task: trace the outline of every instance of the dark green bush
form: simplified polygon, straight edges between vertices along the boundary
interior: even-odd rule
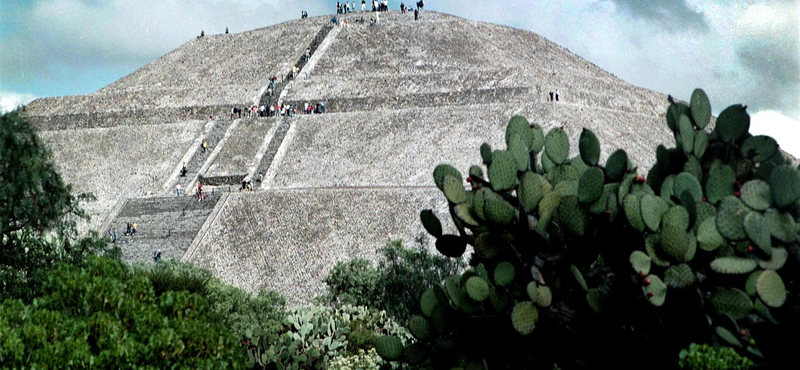
[[[212,369],[241,368],[245,360],[238,351],[237,337],[221,323],[212,320],[209,315],[209,304],[203,296],[185,291],[167,291],[157,296],[150,281],[143,275],[129,274],[125,266],[115,261],[104,258],[91,257],[84,268],[63,264],[58,264],[43,285],[43,295],[27,305],[20,300],[5,300],[0,306],[0,361],[6,368],[106,368],[125,369],[142,367]]]
[[[436,283],[440,283],[446,277],[456,273],[466,265],[462,260],[447,258],[429,253],[422,242],[414,248],[405,248],[399,240],[389,242],[379,250],[381,257],[376,268],[369,260],[357,259],[338,263],[324,280],[328,287],[328,293],[318,298],[323,303],[337,305],[347,304],[385,310],[392,317],[400,321],[406,321],[417,308],[419,298],[424,291]]]

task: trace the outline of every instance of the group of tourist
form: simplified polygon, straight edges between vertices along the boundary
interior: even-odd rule
[[[351,2],[337,2],[337,14],[347,14],[355,11],[356,4],[355,0]],[[376,1],[378,0],[372,0],[372,12],[383,11],[388,11],[388,0]],[[361,13],[366,11],[367,0],[361,0]],[[401,6],[401,10],[405,7]],[[418,4],[422,3],[420,1]]]

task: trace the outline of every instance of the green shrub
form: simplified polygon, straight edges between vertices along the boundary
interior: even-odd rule
[[[132,266],[134,273],[146,276],[152,283],[156,295],[160,295],[168,291],[185,291],[202,295],[207,295],[208,286],[213,277],[212,273],[207,270],[198,268],[189,263],[182,262],[172,259],[173,260],[161,261],[154,264],[144,263],[138,263]]]
[[[465,265],[462,260],[450,259],[429,253],[423,243],[418,243],[415,248],[405,248],[399,240],[389,242],[379,250],[381,256],[376,269],[370,261],[363,259],[356,259],[336,264],[324,281],[328,287],[328,293],[318,298],[320,302],[337,306],[343,305],[366,306],[378,310],[384,310],[392,317],[400,321],[405,321],[416,311],[417,301],[424,291],[445,278],[463,269]]]
[[[167,260],[152,264],[140,263],[133,266],[133,273],[147,277],[152,283],[157,296],[170,291],[184,291],[201,295],[209,302],[210,308],[209,315],[216,321],[222,323],[240,336],[244,334],[245,329],[258,326],[268,333],[277,333],[286,314],[285,309],[285,299],[276,292],[272,291],[263,291],[253,295],[239,288],[223,283],[208,270],[196,267],[190,263],[181,262],[176,260]]]
[[[681,351],[679,355],[679,365],[682,369],[693,370],[744,370],[749,368],[755,364],[750,360],[737,354],[732,348],[726,347],[713,347],[706,344],[700,344],[692,343],[689,348]]]
[[[261,327],[265,333],[278,333],[286,313],[285,308],[285,298],[273,291],[262,291],[254,296],[238,288],[222,283],[218,278],[213,278],[208,284],[205,296],[210,303],[211,315],[214,319],[222,322],[240,337],[244,335],[246,329],[254,327]]]
[[[62,264],[57,265],[43,286],[43,295],[28,305],[19,300],[5,300],[0,306],[0,359],[6,368],[102,368],[131,369],[147,365],[165,368],[225,369],[242,367],[244,359],[237,351],[238,345],[235,337],[224,325],[210,319],[208,302],[200,295],[183,291],[167,291],[157,296],[148,278],[138,274],[130,274],[121,263],[104,258],[91,257],[83,268]]]

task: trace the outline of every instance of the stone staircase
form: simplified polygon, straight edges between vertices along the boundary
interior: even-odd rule
[[[263,181],[258,175],[259,174],[266,175],[267,171],[270,167],[291,125],[291,117],[284,117],[276,129],[273,137],[270,141],[256,169],[253,183],[253,189],[256,190],[261,186]]]
[[[199,175],[199,171],[216,146],[224,136],[228,129],[231,125],[233,121],[225,120],[218,120],[213,123],[213,127],[205,137],[208,145],[206,152],[203,152],[202,148],[198,147],[190,159],[186,164],[187,172],[185,177],[178,177],[178,181],[181,185],[182,191],[191,193],[195,190],[190,188],[193,185],[195,177]],[[169,190],[170,193],[174,193],[174,187]]]
[[[117,230],[117,244],[121,249],[125,260],[131,263],[152,261],[153,252],[160,248],[163,259],[180,259],[189,247],[204,223],[217,204],[221,197],[222,193],[210,193],[204,201],[199,201],[193,194],[169,197],[139,198],[128,199],[112,222],[110,227]],[[125,235],[127,223],[137,223],[137,232],[133,235]]]

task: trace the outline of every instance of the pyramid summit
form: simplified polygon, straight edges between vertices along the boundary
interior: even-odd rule
[[[253,292],[261,288],[279,291],[292,306],[303,304],[326,289],[322,281],[335,262],[356,257],[375,259],[377,248],[398,237],[410,245],[424,232],[418,213],[428,207],[441,216],[447,214],[447,201],[433,183],[432,172],[438,163],[450,163],[462,171],[481,162],[478,147],[485,141],[495,148],[505,147],[505,126],[511,116],[520,115],[546,130],[563,126],[575,151],[582,128],[592,129],[603,144],[601,160],[623,147],[641,170],[651,167],[657,145],[671,143],[673,138],[663,119],[668,103],[666,95],[630,85],[554,43],[529,31],[425,11],[417,21],[411,13],[383,12],[375,25],[367,12],[338,16],[340,25],[333,25],[329,16],[301,19],[238,34],[207,35],[194,39],[93,94],[39,99],[26,106],[26,114],[52,149],[61,174],[77,191],[94,193],[98,200],[85,205],[92,218],[85,228],[119,231],[118,243],[128,261],[149,261],[158,248],[164,257],[184,260],[208,269],[227,282]],[[278,105],[299,108],[296,116],[230,115],[233,109]],[[323,114],[300,114],[304,105],[325,104]],[[124,235],[129,223],[137,223],[135,235]],[[204,201],[193,196],[199,184],[203,186]],[[242,188],[242,181],[252,183],[252,191]]]

